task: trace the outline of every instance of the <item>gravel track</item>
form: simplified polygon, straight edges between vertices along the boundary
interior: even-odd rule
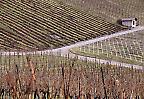
[[[144,71],[144,66],[135,65],[131,64],[121,63],[122,62],[113,61],[98,59],[84,56],[76,55],[70,52],[70,49],[76,47],[84,46],[85,45],[94,43],[100,41],[112,38],[118,36],[131,33],[135,32],[136,33],[138,31],[142,31],[144,30],[144,26],[137,26],[137,27],[130,30],[123,31],[115,33],[110,35],[106,35],[102,37],[91,39],[92,40],[83,41],[73,44],[69,46],[67,46],[60,48],[49,50],[40,51],[32,52],[1,52],[2,55],[15,55],[13,54],[18,55],[16,54],[22,55],[35,53],[37,54],[41,54],[48,53],[46,54],[52,53],[54,54],[61,53],[61,57],[62,56],[70,55],[68,56],[72,58],[77,57],[78,59],[85,60],[87,59],[89,61],[97,61],[103,64],[111,63],[109,64],[113,65],[116,65],[126,67],[132,68],[131,67],[138,69],[143,69]]]

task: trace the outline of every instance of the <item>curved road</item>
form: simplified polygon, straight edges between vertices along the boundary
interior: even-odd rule
[[[135,65],[131,64],[121,63],[122,62],[113,61],[98,59],[93,58],[89,57],[82,56],[73,54],[74,53],[70,53],[69,49],[70,51],[71,48],[83,46],[85,45],[94,43],[100,41],[112,38],[118,36],[126,34],[135,32],[136,33],[138,31],[142,31],[144,30],[144,26],[139,26],[131,30],[128,30],[115,33],[110,35],[106,35],[102,37],[91,39],[92,40],[83,41],[73,44],[69,46],[67,46],[60,48],[50,50],[38,51],[34,52],[37,54],[52,53],[54,54],[61,53],[61,57],[62,56],[70,55],[68,56],[72,58],[77,57],[79,59],[83,60],[87,59],[89,61],[97,61],[103,64],[105,64],[109,63],[113,65],[116,65],[126,67],[132,67],[138,69],[143,69],[144,71],[144,67],[142,66]],[[18,55],[16,54],[22,55],[35,53],[33,52],[24,52],[26,53],[22,52],[24,53],[20,52],[19,53],[15,52],[1,52],[3,56],[4,55],[10,55],[8,54],[15,55],[13,54]]]

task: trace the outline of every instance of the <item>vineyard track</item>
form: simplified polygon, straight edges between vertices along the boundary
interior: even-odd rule
[[[89,61],[98,61],[103,64],[111,63],[113,65],[118,65],[119,63],[119,66],[128,67],[130,67],[130,69],[133,65],[133,68],[140,69],[144,69],[144,67],[142,66],[141,66],[130,64],[123,63],[114,61],[105,60],[93,58],[83,56],[77,55],[73,53],[71,53],[70,49],[76,47],[84,46],[85,45],[94,43],[100,41],[108,39],[122,35],[132,33],[137,33],[135,32],[144,30],[144,26],[139,26],[131,30],[128,30],[115,33],[110,35],[105,35],[107,36],[100,37],[93,39],[85,41],[79,42],[75,44],[73,44],[69,46],[67,46],[60,48],[49,50],[40,51],[30,52],[1,52],[2,55],[15,55],[20,54],[18,55],[32,54],[34,53],[39,54],[52,53],[54,54],[61,53],[62,56],[70,55],[68,56],[72,58],[76,57],[81,60],[85,60],[87,59]]]
[[[106,63],[110,61],[104,60],[98,60],[94,58],[85,57],[84,56],[76,55],[70,52],[70,49],[76,47],[82,46],[88,44],[89,44],[107,39],[121,35],[134,32],[135,31],[139,31],[144,29],[144,27],[140,27],[140,26],[134,29],[130,30],[124,31],[126,28],[122,26],[110,23],[103,20],[99,17],[94,16],[79,10],[72,7],[59,2],[50,1],[44,2],[33,1],[33,3],[22,3],[18,1],[16,2],[12,0],[2,0],[1,2],[0,0],[1,9],[0,7],[1,12],[0,13],[1,18],[0,21],[0,48],[9,49],[5,51],[7,52],[1,52],[2,55],[27,54],[31,54],[34,52],[38,54],[47,53],[53,53],[58,54],[56,53],[61,52],[61,55],[64,56],[69,54],[70,57],[74,57],[76,56],[80,59],[84,60],[87,58],[87,60],[92,61],[96,60],[106,64]],[[110,63],[114,65],[117,64],[121,64],[124,66],[129,67],[133,64],[126,64],[113,61]],[[136,66],[132,65],[139,70],[141,67],[134,65]],[[58,37],[60,38],[54,38],[52,37],[53,35]],[[118,32],[121,31],[123,32]],[[34,50],[29,50],[32,49]],[[53,50],[48,50],[51,49]],[[20,51],[22,52],[17,52]]]

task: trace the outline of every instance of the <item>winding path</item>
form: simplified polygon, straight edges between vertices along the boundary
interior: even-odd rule
[[[118,36],[131,33],[135,32],[136,33],[138,31],[142,31],[144,30],[144,26],[139,26],[131,30],[128,30],[115,33],[110,35],[106,35],[102,37],[91,39],[92,40],[83,41],[73,44],[69,46],[67,46],[60,48],[50,50],[38,51],[35,52],[36,54],[47,53],[52,53],[54,54],[61,53],[61,57],[62,56],[70,55],[68,56],[72,58],[77,57],[78,59],[85,60],[87,59],[89,61],[99,61],[101,63],[105,64],[109,63],[113,65],[116,65],[126,67],[130,67],[134,66],[132,67],[138,69],[143,69],[144,71],[144,66],[135,65],[131,64],[121,63],[122,62],[113,61],[98,59],[93,58],[89,57],[82,56],[73,54],[74,53],[70,53],[69,49],[70,51],[71,48],[83,46],[85,45],[94,43],[100,41],[112,38]],[[3,56],[4,55],[9,55],[9,54],[13,55],[16,54],[14,55],[20,54],[18,55],[32,54],[33,52],[28,52],[24,53],[23,51],[23,53],[19,52],[20,53],[14,52],[1,52]]]

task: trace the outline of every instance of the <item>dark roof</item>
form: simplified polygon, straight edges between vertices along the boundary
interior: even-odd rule
[[[120,20],[123,21],[133,21],[133,20],[137,21],[137,18],[124,18]]]

